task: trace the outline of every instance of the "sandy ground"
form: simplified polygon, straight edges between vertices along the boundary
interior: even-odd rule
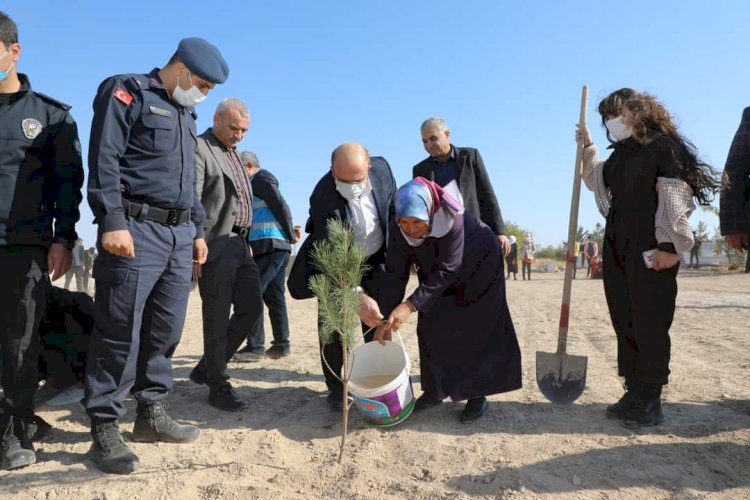
[[[141,469],[130,476],[104,475],[84,456],[90,445],[87,419],[81,407],[43,408],[38,412],[56,428],[49,441],[38,445],[38,464],[14,472],[0,471],[0,496],[4,498],[65,499],[241,499],[352,498],[356,499],[513,498],[750,498],[750,275],[688,271],[680,274],[678,305],[672,333],[672,379],[665,393],[665,426],[635,433],[604,417],[604,407],[622,395],[615,368],[615,345],[600,281],[580,279],[574,282],[569,353],[588,356],[588,385],[582,397],[572,406],[554,406],[545,400],[535,385],[535,351],[554,351],[563,273],[535,274],[532,281],[509,281],[508,296],[524,358],[524,389],[490,398],[490,412],[472,425],[458,423],[462,403],[449,403],[411,417],[399,426],[385,430],[370,427],[354,414],[343,464],[337,465],[341,416],[328,411],[318,358],[315,301],[289,301],[293,355],[280,360],[230,365],[230,373],[238,393],[251,407],[243,413],[224,413],[207,405],[207,388],[193,384],[186,377],[202,351],[200,301],[197,292],[192,295],[183,340],[174,358],[175,387],[170,400],[170,413],[203,429],[199,440],[191,444],[131,444],[141,460]],[[413,322],[403,332],[414,366],[415,391],[419,395],[417,350]],[[128,400],[129,413],[122,423],[126,438],[132,428],[134,401]]]

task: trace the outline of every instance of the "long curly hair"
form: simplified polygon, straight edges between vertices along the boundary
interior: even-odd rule
[[[687,139],[679,133],[670,113],[653,95],[646,93],[641,93],[629,88],[622,88],[610,94],[599,103],[598,110],[608,137],[611,142],[615,142],[606,128],[605,123],[608,119],[621,115],[623,110],[627,109],[633,116],[633,138],[642,144],[647,144],[661,136],[667,136],[674,140],[679,146],[681,153],[676,160],[680,167],[682,179],[692,188],[695,197],[700,205],[709,205],[720,186],[719,176],[714,168],[699,158],[696,147]]]

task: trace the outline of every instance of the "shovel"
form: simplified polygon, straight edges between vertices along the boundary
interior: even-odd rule
[[[568,234],[568,243],[561,311],[560,315],[557,352],[553,353],[536,352],[536,374],[538,387],[545,397],[553,403],[564,404],[569,404],[575,401],[582,393],[585,387],[587,368],[587,357],[567,354],[566,349],[569,321],[570,303],[573,273],[576,259],[574,255],[577,228],[583,155],[583,145],[578,143],[575,165]],[[582,91],[580,117],[580,124],[585,126],[586,118],[588,87],[583,85]]]

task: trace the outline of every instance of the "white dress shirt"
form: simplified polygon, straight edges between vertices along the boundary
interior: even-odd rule
[[[354,231],[354,241],[363,248],[367,257],[369,257],[378,251],[382,246],[384,242],[384,235],[381,229],[377,207],[373,196],[371,183],[368,178],[367,183],[364,191],[359,198],[348,201],[348,206],[347,213],[349,222]]]

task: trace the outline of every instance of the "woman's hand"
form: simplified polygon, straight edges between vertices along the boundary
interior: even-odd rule
[[[586,147],[592,144],[592,140],[589,132],[586,125],[576,124],[576,142]]]
[[[677,254],[664,251],[660,251],[656,253],[653,268],[656,271],[658,271],[670,269],[676,265],[680,260],[680,256]]]
[[[406,302],[402,302],[393,310],[388,320],[387,327],[390,332],[394,331],[398,331],[400,328],[407,320],[412,311],[412,306]]]
[[[383,345],[385,344],[385,341],[390,341],[392,337],[391,331],[386,324],[381,324],[383,325],[378,326],[373,336],[373,339]]]

